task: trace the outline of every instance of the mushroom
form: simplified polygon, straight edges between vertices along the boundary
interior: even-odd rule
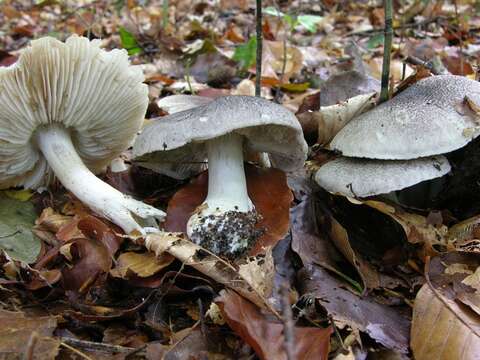
[[[480,94],[480,83],[460,76],[448,75],[441,75],[422,79],[399,94],[389,101],[383,103],[372,110],[362,114],[347,124],[334,138],[331,142],[329,148],[340,153],[344,156],[377,159],[412,159],[446,153],[461,148],[480,134],[477,117],[465,105],[466,96],[477,98]]]
[[[315,175],[315,181],[323,188],[332,193],[339,193],[345,196],[357,198],[363,198],[376,195],[385,194],[406,188],[425,181],[440,177],[448,173],[451,169],[449,162],[444,156],[437,156],[410,160],[393,160],[387,161],[341,157],[327,163],[318,170]]]
[[[148,102],[147,87],[143,82],[143,74],[138,67],[130,66],[126,50],[113,50],[108,52],[100,49],[100,40],[91,40],[73,35],[64,43],[53,38],[47,37],[32,41],[30,46],[23,50],[18,61],[12,66],[0,69],[0,187],[21,186],[34,189],[50,183],[55,175],[66,188],[98,214],[105,217],[121,227],[127,234],[135,230],[144,233],[144,229],[136,222],[136,217],[144,218],[152,224],[155,219],[163,220],[164,212],[127,196],[97,178],[92,172],[99,172],[131,144],[143,121]]]
[[[187,233],[191,240],[197,244],[209,247],[212,252],[230,257],[242,254],[253,244],[259,232],[255,228],[258,218],[254,205],[248,196],[244,168],[244,151],[269,152],[274,166],[286,171],[290,171],[302,166],[306,158],[307,146],[304,140],[300,125],[293,114],[281,106],[257,97],[243,96],[227,96],[218,98],[207,104],[164,117],[146,126],[136,141],[133,148],[134,159],[143,166],[154,168],[158,171],[178,172],[182,173],[182,169],[174,168],[170,164],[184,161],[203,162],[208,158],[208,195],[203,204],[199,206],[190,218],[187,225]]]
[[[464,77],[449,75],[443,75],[422,79],[392,99],[353,119],[333,139],[328,147],[347,157],[339,158],[322,166],[315,175],[315,180],[328,191],[354,197],[364,197],[383,194],[409,187],[428,180],[440,177],[448,173],[451,168],[446,158],[439,155],[461,148],[480,134],[477,119],[475,104],[468,104],[480,96],[480,84]],[[422,199],[418,198],[414,205],[420,204]]]

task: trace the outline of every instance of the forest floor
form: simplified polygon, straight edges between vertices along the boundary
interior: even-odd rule
[[[277,102],[297,115],[310,149],[305,168],[291,174],[250,164],[246,169],[250,194],[261,194],[252,201],[262,212],[263,233],[248,256],[230,263],[211,255],[194,259],[183,254],[191,244],[181,236],[192,210],[203,201],[207,189],[205,172],[186,180],[176,180],[131,163],[129,150],[121,156],[128,169],[120,172],[109,169],[100,177],[119,190],[167,212],[166,234],[135,242],[123,234],[120,228],[93,213],[58,183],[41,192],[15,189],[0,191],[0,359],[350,359],[477,359],[480,349],[480,141],[476,140],[447,156],[454,169],[435,196],[418,205],[418,192],[414,206],[400,205],[389,198],[354,199],[328,193],[315,183],[311,174],[333,155],[322,148],[338,130],[327,127],[319,114],[324,107],[342,104],[354,96],[379,92],[382,72],[385,18],[382,1],[263,1],[262,97]],[[150,93],[146,123],[158,121],[170,111],[157,102],[171,94],[192,94],[212,98],[227,95],[254,95],[256,73],[255,3],[247,0],[142,0],[110,1],[0,0],[0,67],[14,64],[31,40],[48,35],[63,41],[73,34],[100,40],[105,49],[125,48],[133,64],[142,66]],[[395,0],[389,95],[394,96],[419,80],[434,74],[450,73],[478,80],[480,52],[480,8],[475,0],[446,1]]]

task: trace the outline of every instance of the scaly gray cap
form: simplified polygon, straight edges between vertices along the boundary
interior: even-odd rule
[[[460,76],[444,75],[430,77],[419,81],[392,99],[359,116],[346,125],[334,138],[328,148],[340,152],[343,156],[379,159],[412,159],[451,152],[464,146],[480,134],[476,114],[465,106],[465,96],[475,99],[480,99],[480,83]]]
[[[323,188],[332,193],[351,197],[360,198],[389,193],[393,191],[400,190],[424,181],[440,177],[446,174],[452,169],[446,157],[441,156],[430,157],[411,160],[375,160],[340,157],[323,165],[315,174],[315,181]]]
[[[290,171],[302,166],[306,158],[307,148],[300,125],[294,114],[282,106],[258,97],[246,96],[227,96],[217,98],[207,104],[160,118],[146,126],[136,140],[133,149],[134,160],[143,166],[176,178],[185,178],[192,175],[192,169],[188,164],[205,161],[206,157],[206,141],[234,132],[244,136],[246,140],[244,146],[248,150],[256,152],[266,152],[270,154],[274,166],[286,171]]]

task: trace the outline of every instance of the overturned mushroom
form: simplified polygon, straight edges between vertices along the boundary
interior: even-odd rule
[[[0,187],[19,186],[34,188],[46,185],[56,176],[62,184],[93,210],[118,225],[127,233],[136,230],[143,233],[143,229],[134,217],[144,218],[152,222],[165,216],[163,212],[125,195],[97,178],[91,171],[98,172],[130,145],[143,120],[148,102],[147,87],[142,83],[143,75],[140,69],[129,65],[127,53],[123,50],[103,51],[100,47],[100,41],[73,36],[64,43],[50,37],[32,41],[30,46],[25,49],[16,63],[8,68],[0,68]]]
[[[187,233],[191,240],[199,245],[212,244],[210,248],[213,252],[231,257],[244,253],[252,244],[258,234],[255,228],[258,219],[254,205],[248,196],[244,168],[244,150],[267,152],[271,155],[273,165],[283,170],[288,171],[302,166],[306,157],[307,147],[302,134],[300,126],[295,116],[283,107],[260,98],[244,96],[228,96],[218,98],[208,104],[170,115],[148,125],[135,142],[133,151],[135,159],[140,165],[158,169],[162,171],[166,168],[172,172],[171,163],[180,161],[201,162],[208,158],[208,195],[203,204],[199,206],[189,220],[187,226]]]

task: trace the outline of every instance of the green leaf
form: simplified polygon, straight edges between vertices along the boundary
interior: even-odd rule
[[[384,35],[383,33],[379,33],[379,34],[374,35],[371,37],[369,39],[367,43],[367,48],[371,50],[383,44],[384,42]]]
[[[140,53],[142,50],[140,46],[138,44],[134,36],[123,27],[120,27],[119,31],[120,33],[121,45],[123,48],[127,50],[129,55],[134,55]]]
[[[247,69],[254,65],[256,61],[256,38],[252,36],[247,43],[237,46],[233,55],[233,59],[238,62],[243,69]]]
[[[284,17],[284,21],[288,24],[291,30],[295,29],[294,28],[298,23],[298,18],[292,16],[288,14],[287,13]]]
[[[290,83],[284,84],[280,87],[284,90],[292,92],[303,92],[307,90],[308,90],[310,84],[308,83],[310,82],[307,82],[303,83]]]
[[[305,27],[307,30],[313,33],[316,32],[317,28],[317,24],[323,20],[323,17],[315,15],[299,15],[298,18],[298,23]]]
[[[284,13],[276,9],[275,7],[272,6],[262,9],[262,12],[265,14],[278,17],[284,17],[285,15]]]
[[[10,258],[27,263],[33,263],[36,259],[40,252],[41,246],[40,241],[32,232],[32,228],[37,217],[34,210],[33,205],[29,202],[24,202],[10,198],[4,194],[0,192],[0,250],[3,250]]]

